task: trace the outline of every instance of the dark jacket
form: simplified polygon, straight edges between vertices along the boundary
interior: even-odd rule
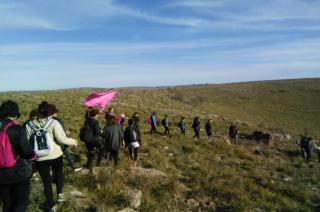
[[[104,135],[106,147],[107,151],[113,150],[115,151],[119,151],[121,144],[123,140],[123,133],[121,125],[119,123],[115,123],[115,124],[106,125],[104,129]]]
[[[139,118],[135,116],[132,116],[133,122],[134,120],[133,126],[135,130],[137,133],[138,141],[141,146],[141,134],[139,124]]]
[[[90,118],[90,117],[86,119],[85,123],[92,131],[93,135],[95,139],[96,140],[100,139],[100,138],[102,135],[101,129],[99,123],[96,119],[92,118]]]
[[[7,168],[0,168],[0,184],[9,184],[18,183],[26,179],[31,177],[32,171],[27,159],[31,159],[34,155],[32,148],[28,140],[26,131],[23,127],[19,125],[8,127],[7,131],[10,141],[12,148],[18,156],[16,163],[13,167]],[[11,121],[7,119],[0,121],[1,129]]]
[[[124,134],[124,140],[127,147],[130,143],[138,141],[138,134],[133,124],[129,126],[125,129]],[[135,131],[136,135],[137,135],[135,140],[132,138],[135,136],[132,136]]]
[[[232,137],[236,137],[238,133],[237,127],[235,125],[231,125],[229,128],[229,136]]]
[[[212,135],[212,124],[210,122],[206,122],[205,127],[207,135]]]
[[[200,119],[199,118],[195,118],[193,122],[192,127],[195,131],[200,131]]]

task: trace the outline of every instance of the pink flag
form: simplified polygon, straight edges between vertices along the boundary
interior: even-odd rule
[[[113,90],[111,91],[99,92],[93,93],[86,98],[85,101],[85,105],[89,107],[96,107],[96,106],[100,107],[100,112],[102,112],[106,106],[107,104],[111,102],[114,96],[116,96],[117,92]]]

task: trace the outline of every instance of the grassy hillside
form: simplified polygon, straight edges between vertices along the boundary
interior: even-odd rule
[[[130,88],[118,89],[119,95],[112,104],[117,113],[124,112],[130,115],[136,111],[141,113],[141,125],[143,141],[138,167],[163,171],[167,176],[158,177],[142,174],[133,168],[126,151],[121,151],[121,160],[119,169],[114,169],[106,164],[96,170],[94,177],[83,173],[74,174],[66,165],[66,191],[77,190],[85,194],[100,211],[115,211],[128,207],[129,203],[121,192],[127,188],[140,190],[142,194],[142,201],[139,211],[271,211],[320,211],[320,187],[319,176],[320,166],[314,153],[311,164],[304,164],[294,140],[305,128],[310,136],[320,138],[320,79],[304,79],[302,80],[292,80],[213,85],[130,89]],[[95,89],[75,89],[69,90],[34,92],[18,92],[0,93],[0,102],[11,98],[21,105],[23,114],[21,121],[25,120],[30,110],[36,107],[43,99],[57,105],[72,137],[77,137],[79,129],[83,122],[84,110],[83,99]],[[290,134],[293,139],[276,144],[272,147],[267,147],[264,143],[248,140],[245,135],[240,138],[240,145],[236,148],[223,141],[229,124],[233,121],[239,123],[240,132],[244,135],[250,134],[256,129],[261,128]],[[147,117],[151,111],[157,111],[160,118],[167,113],[171,119],[172,138],[167,138],[160,135],[150,136],[148,132]],[[209,143],[202,132],[200,141],[192,140],[191,122],[194,116],[213,117],[215,137],[213,142]],[[31,211],[39,211],[38,206],[43,200],[40,184],[34,180]],[[179,135],[176,124],[182,115],[187,117],[189,130],[186,137]],[[84,146],[81,142],[79,148],[73,150],[78,157],[79,163],[84,164],[86,160]],[[68,202],[61,206],[61,211],[74,211],[76,207],[73,203]],[[101,126],[105,123],[101,116]]]

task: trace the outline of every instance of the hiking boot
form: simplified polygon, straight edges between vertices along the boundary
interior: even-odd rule
[[[82,167],[77,167],[79,168],[76,168],[73,170],[75,173],[81,171],[82,169]]]
[[[64,196],[61,192],[61,194],[58,194],[57,201],[57,203],[60,203],[65,202]]]

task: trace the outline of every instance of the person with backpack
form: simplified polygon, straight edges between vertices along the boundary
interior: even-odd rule
[[[200,125],[201,121],[199,117],[195,117],[193,122],[192,127],[194,130],[194,134],[195,132],[194,138],[197,138],[199,141],[200,137]]]
[[[52,115],[57,112],[56,106],[45,101],[44,101],[38,106],[37,113],[37,119],[28,123],[26,126],[27,134],[29,140],[34,150],[38,156],[35,165],[38,171],[43,182],[45,196],[46,198],[46,208],[50,211],[57,211],[57,203],[65,202],[63,195],[63,183],[64,179],[63,170],[63,153],[59,144],[64,144],[73,146],[77,146],[78,143],[76,139],[68,138],[60,123],[56,120],[52,118]],[[57,195],[57,199],[55,202],[53,198],[52,181],[52,177],[50,173],[51,169],[53,170],[55,176],[56,184]]]
[[[213,133],[211,132],[213,131],[212,126],[212,120],[210,119],[208,119],[205,125],[206,132],[208,137],[208,140],[211,141]]]
[[[121,113],[117,120],[118,122],[122,127],[122,129],[126,118],[125,113]]]
[[[170,136],[169,121],[168,115],[166,113],[164,117],[164,118],[161,122],[161,123],[163,126],[165,130],[164,133],[165,136]]]
[[[99,150],[98,151],[98,155],[96,165],[100,166],[102,160],[105,153],[105,148],[103,144],[102,133],[98,120],[99,113],[100,115],[99,110],[95,108],[91,108],[91,110],[87,112],[88,114],[87,118],[84,123],[83,126],[80,131],[80,140],[84,142],[87,149],[87,159],[86,168],[89,169],[89,173],[93,173],[93,164],[95,149]]]
[[[106,148],[109,153],[109,163],[111,163],[112,159],[114,162],[114,166],[116,166],[118,165],[119,157],[119,151],[122,146],[124,146],[123,135],[123,131],[121,126],[117,121],[115,116],[111,116],[110,118],[110,122],[108,122],[104,128],[104,132],[105,144]]]
[[[128,125],[130,125],[125,129],[124,133],[124,137],[125,145],[128,146],[129,150],[130,159],[134,161],[134,164],[136,167],[138,155],[138,150],[140,146],[139,142],[138,131],[137,133],[136,128],[134,125],[134,121],[133,119],[129,119],[128,121]]]
[[[0,180],[0,199],[2,203],[2,212],[10,212],[14,211],[25,212],[28,204],[31,186],[32,169],[27,160],[36,160],[36,155],[28,141],[26,131],[17,121],[20,115],[18,104],[13,101],[9,100],[2,103],[0,107]]]
[[[60,145],[62,150],[65,157],[68,162],[68,163],[74,172],[78,172],[82,170],[82,167],[77,167],[72,155],[69,149],[69,146],[64,144],[58,144]],[[58,117],[58,112],[60,111],[57,111],[57,112],[53,114],[52,118],[58,121],[62,127],[65,133],[67,134],[67,133],[64,122],[61,118]]]
[[[229,128],[229,136],[231,140],[231,144],[237,145],[238,144],[237,140],[238,130],[235,124],[233,123],[232,123]]]
[[[304,158],[307,163],[311,160],[311,151],[312,147],[311,142],[312,138],[310,137],[306,138],[308,137],[304,137],[302,141],[302,146],[305,153],[305,157]]]
[[[185,117],[182,117],[179,123],[178,122],[178,126],[180,130],[181,134],[185,135],[186,131],[186,128]]]
[[[156,111],[152,112],[151,116],[149,117],[148,122],[151,126],[150,134],[153,134],[157,132],[157,128],[156,130],[157,125],[157,121],[156,112],[154,112]]]
[[[299,138],[296,143],[297,143],[297,144],[300,148],[300,152],[303,159],[305,159],[305,153],[303,145],[303,140],[307,138],[306,137],[302,135],[300,135]]]
[[[139,124],[140,118],[140,114],[137,112],[135,112],[131,117],[131,118],[133,121],[133,125],[135,129],[135,130],[137,133],[138,141],[141,148],[142,143],[141,134]]]

